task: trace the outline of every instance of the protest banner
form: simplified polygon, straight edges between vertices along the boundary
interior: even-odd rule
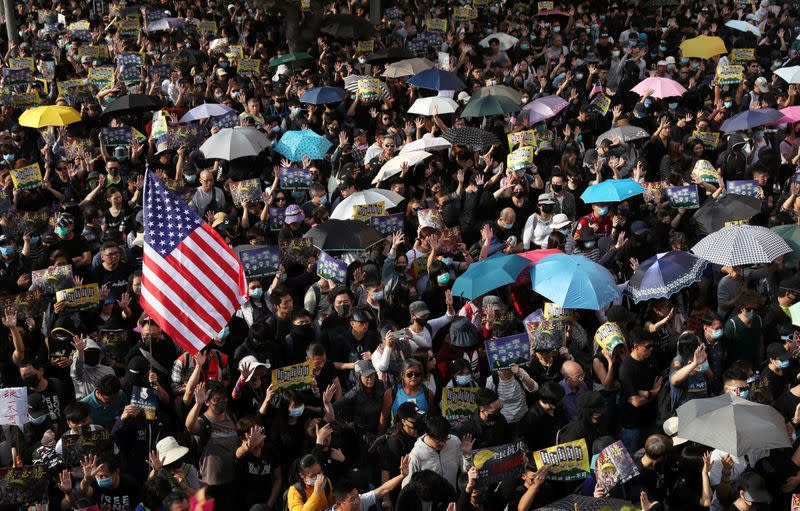
[[[171,74],[172,66],[168,64],[157,64],[147,66],[147,75],[148,77],[162,81],[169,78],[170,74]]]
[[[279,244],[281,258],[281,262],[286,263],[293,263],[295,262],[304,266],[308,265],[309,259],[316,256],[316,250],[313,246],[312,238],[300,238],[281,241]]]
[[[461,230],[459,226],[455,226],[441,230],[439,241],[440,245],[439,247],[440,253],[445,254],[460,253],[459,246],[462,243]]]
[[[141,31],[142,27],[138,19],[133,19],[127,18],[118,21],[118,29],[121,35],[128,37],[135,37]]]
[[[311,387],[314,377],[313,371],[309,362],[306,362],[275,369],[272,372],[272,381],[275,391],[282,390],[291,389],[300,391],[307,390]]]
[[[9,58],[9,63],[8,67],[16,69],[29,68],[32,72],[35,71],[35,60],[31,57],[19,57],[15,58]]]
[[[364,204],[353,204],[353,220],[356,220],[364,222],[368,222],[371,217],[376,216],[383,216],[386,212],[384,200],[379,202]]]
[[[290,189],[308,189],[312,180],[311,178],[310,169],[289,167],[281,166],[279,170],[280,187],[285,190]]]
[[[3,85],[8,85],[27,84],[31,83],[33,79],[31,69],[26,67],[16,69],[7,67],[2,69]]]
[[[623,484],[639,474],[639,472],[632,458],[620,439],[605,448],[599,453],[596,462],[596,471],[598,483],[608,492],[618,484]]]
[[[91,145],[91,141],[87,139],[76,138],[72,137],[67,137],[64,143],[65,153],[68,160],[75,160],[84,153],[90,151]]]
[[[70,23],[67,27],[67,30],[71,32],[83,30],[90,30],[90,22],[87,20],[81,20]]]
[[[432,32],[436,32],[447,33],[447,19],[430,18],[427,23],[427,29]]]
[[[549,469],[546,479],[557,481],[569,481],[582,480],[588,476],[590,469],[590,457],[585,439],[575,440],[532,452],[536,466],[540,469],[546,465]]]
[[[554,2],[552,1],[539,1],[541,2],[537,2],[537,11],[544,11],[553,10],[554,6]]]
[[[201,35],[211,35],[216,36],[218,30],[216,21],[212,20],[200,20],[197,28]]]
[[[475,387],[444,387],[442,394],[442,399],[441,404],[442,416],[449,421],[452,426],[463,422],[470,417],[479,408],[475,402],[475,398],[479,388]]]
[[[237,255],[242,263],[244,269],[245,275],[248,279],[264,277],[276,274],[280,263],[280,252],[278,247],[273,245],[269,246],[262,246],[240,245],[233,250]]]
[[[544,319],[548,321],[556,322],[561,321],[571,321],[577,319],[577,314],[575,309],[567,308],[563,308],[552,302],[545,302],[543,309]]]
[[[611,103],[611,99],[602,93],[598,93],[591,101],[589,106],[593,108],[603,116],[604,116],[608,113]]]
[[[80,465],[80,460],[87,454],[92,454],[96,455],[102,452],[107,452],[113,449],[109,430],[102,429],[100,430],[83,432],[79,434],[66,434],[61,437],[62,447],[62,455],[65,465],[69,467]]]
[[[772,401],[770,383],[768,375],[762,372],[759,372],[748,378],[747,383],[749,392],[748,395],[748,400],[758,403],[769,405]]]
[[[378,79],[372,78],[365,78],[357,81],[357,92],[360,97],[368,99],[381,97],[382,92],[382,83]]]
[[[10,171],[13,184],[15,189],[32,189],[39,188],[43,183],[40,167],[38,163],[34,163],[20,168],[12,168]]]
[[[509,170],[517,170],[531,167],[533,163],[533,159],[535,154],[535,148],[522,146],[507,155],[507,166]]]
[[[16,93],[12,95],[11,102],[11,106],[17,108],[38,106],[42,104],[43,102],[42,98],[39,96],[38,92],[34,91],[29,93]]]
[[[695,209],[700,207],[700,203],[697,185],[693,184],[691,185],[666,187],[665,190],[667,194],[669,201],[674,207],[678,208]]]
[[[24,320],[28,318],[34,318],[38,317],[42,310],[43,304],[43,297],[44,293],[39,289],[16,294],[8,295],[0,297],[0,310],[10,307],[14,308],[17,312],[18,318]]]
[[[561,348],[565,342],[564,337],[565,327],[563,322],[559,321],[548,321],[543,319],[543,314],[539,311],[541,319],[538,321],[529,321],[527,317],[524,322],[532,351],[555,351]]]
[[[31,276],[31,290],[40,290],[46,294],[54,294],[60,290],[69,288],[74,285],[73,274],[71,265],[66,265],[62,266],[54,266],[40,270],[33,270]]]
[[[346,281],[347,270],[348,264],[331,256],[322,250],[317,261],[316,271],[319,277],[327,279],[339,284],[344,284]]]
[[[755,48],[733,48],[730,53],[730,61],[734,64],[745,64],[755,59]]]
[[[90,310],[98,305],[100,298],[100,291],[97,283],[94,283],[61,290],[56,292],[56,302],[59,303],[63,302],[66,310],[73,311],[83,311]]]
[[[243,46],[239,45],[230,45],[226,54],[229,59],[238,61],[244,58],[244,51]]]
[[[234,182],[230,182],[230,192],[233,203],[238,206],[245,202],[253,203],[259,201],[262,192],[260,183],[257,178]]]
[[[693,167],[691,174],[693,178],[700,178],[703,182],[710,183],[717,183],[719,180],[719,172],[708,160],[698,160]]]
[[[617,346],[624,345],[625,341],[624,334],[621,329],[616,323],[606,322],[599,327],[595,333],[594,340],[601,348],[606,350],[610,355]]]
[[[369,218],[369,224],[381,234],[388,237],[398,231],[403,231],[404,227],[404,218],[405,216],[403,212],[387,215],[373,216]]]
[[[473,465],[478,471],[477,484],[484,485],[496,484],[505,480],[515,481],[522,474],[526,459],[526,449],[523,441],[519,441],[508,444],[473,450],[472,455]]]
[[[698,139],[706,148],[711,149],[715,149],[718,147],[720,138],[720,132],[706,132],[694,130],[692,134],[692,138]]]
[[[41,504],[48,494],[49,490],[49,477],[46,464],[11,468],[0,468],[0,506],[24,506],[37,503]]]
[[[530,358],[530,341],[527,333],[522,333],[500,338],[485,340],[485,348],[490,370],[495,370],[504,368],[508,368],[515,364],[522,366],[529,362]]]
[[[128,126],[121,126],[119,127],[105,127],[101,128],[102,140],[105,146],[122,146],[131,144],[132,129]]]
[[[743,80],[743,66],[738,64],[731,65],[719,66],[716,69],[716,80],[719,85],[729,85],[741,83]]]
[[[243,59],[238,60],[237,70],[237,74],[241,76],[250,77],[255,77],[259,76],[261,63],[260,59]]]
[[[488,0],[472,0],[472,6],[477,9],[487,8],[488,4]]]
[[[130,404],[142,408],[146,420],[150,421],[155,420],[157,412],[158,400],[157,390],[152,387],[144,387],[134,386],[131,392],[131,397]]]
[[[523,147],[531,147],[535,148],[537,146],[536,135],[536,130],[524,130],[526,131],[521,131],[509,133],[507,136],[509,151],[513,151],[516,149]]]
[[[99,344],[105,356],[112,360],[120,363],[124,363],[126,356],[132,347],[130,341],[127,330],[102,330],[90,336]]]
[[[214,116],[208,119],[208,123],[209,127],[214,128],[220,129],[225,128],[232,128],[240,125],[240,120],[236,110],[219,116]]]
[[[760,190],[758,183],[754,180],[730,180],[725,182],[727,193],[732,194],[748,196],[756,198],[760,198],[759,195],[763,195]]]
[[[28,422],[27,387],[7,387],[0,389],[0,425],[12,425],[21,427]]]
[[[422,209],[417,212],[419,227],[431,227],[437,230],[442,230],[446,228],[440,210],[429,208],[431,209]]]
[[[454,21],[459,22],[464,22],[471,21],[477,19],[478,13],[473,7],[469,6],[456,6],[453,10],[453,15]]]
[[[94,67],[89,70],[88,80],[90,84],[99,90],[114,83],[114,68],[110,66],[97,66],[99,67]]]
[[[374,40],[366,40],[364,41],[357,41],[357,50],[355,50],[359,53],[365,53],[369,54],[374,52],[374,48],[375,42]]]
[[[270,207],[269,212],[268,224],[271,231],[279,231],[283,226],[284,221],[285,217],[285,212],[286,208]]]

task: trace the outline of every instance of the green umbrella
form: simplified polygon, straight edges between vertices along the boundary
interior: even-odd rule
[[[772,230],[776,233],[792,248],[792,252],[786,255],[785,257],[799,257],[794,254],[800,254],[800,225],[794,224],[787,225],[783,225],[772,227]]]
[[[473,95],[464,109],[461,117],[467,118],[499,115],[519,111],[521,106],[520,103],[509,97],[502,95],[495,95],[479,96]]]
[[[292,65],[310,63],[307,61],[313,61],[314,59],[312,56],[305,52],[297,52],[295,53],[290,53],[279,56],[273,59],[269,64],[268,68],[272,69],[282,64],[285,64],[291,67]]]

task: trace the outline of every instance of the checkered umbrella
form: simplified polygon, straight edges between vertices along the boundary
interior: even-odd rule
[[[719,230],[705,237],[690,250],[696,255],[713,263],[725,266],[739,266],[766,263],[770,263],[780,256],[792,252],[788,244],[776,233],[764,227],[747,225],[733,225]]]
[[[661,298],[668,298],[677,292],[699,281],[709,262],[685,251],[671,251],[658,254],[641,263],[630,279],[625,291],[637,303],[643,301]]]
[[[623,142],[627,142],[639,139],[647,138],[651,135],[645,130],[635,126],[622,126],[618,127],[614,127],[597,137],[596,146],[599,147],[603,140],[617,138]]]
[[[630,501],[620,499],[606,498],[599,498],[576,495],[570,495],[560,500],[552,503],[544,507],[537,508],[537,511],[573,511],[577,508],[581,511],[599,511],[606,510],[617,511],[630,506]]]
[[[449,129],[441,136],[453,144],[468,146],[472,151],[480,151],[485,149],[492,145],[500,143],[498,139],[493,133],[479,128],[471,127],[463,127],[461,128]]]

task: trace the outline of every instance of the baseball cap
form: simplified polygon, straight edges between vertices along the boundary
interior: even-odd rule
[[[679,427],[679,421],[678,417],[671,417],[665,421],[662,427],[665,434],[671,438],[673,442],[673,446],[677,446],[687,442],[688,440],[677,436],[678,431]]]
[[[667,56],[665,60],[666,64],[668,65],[672,65],[676,64],[676,61],[674,57],[672,56]]]
[[[631,231],[635,234],[642,234],[649,231],[651,229],[646,222],[640,220],[636,220],[631,225]]]
[[[657,66],[667,66],[667,64],[666,60],[660,60],[657,62]]]
[[[301,222],[306,218],[301,208],[298,205],[294,204],[287,207],[285,211],[285,215],[284,222],[288,224]]]
[[[356,374],[364,376],[369,376],[376,373],[376,371],[371,361],[367,360],[360,360],[355,363],[354,370]]]
[[[790,358],[790,354],[782,344],[778,342],[775,342],[768,345],[766,349],[766,357],[769,359],[778,359],[782,361],[788,360]]]
[[[551,205],[555,205],[555,201],[551,195],[546,193],[544,194],[539,195],[537,202],[537,204]]]
[[[341,190],[356,186],[355,185],[355,181],[353,177],[349,175],[345,176],[340,180],[338,188]]]
[[[763,77],[758,77],[755,81],[755,86],[756,86],[763,92],[769,92],[769,87],[767,79]]]
[[[421,317],[430,315],[430,311],[427,305],[424,301],[415,301],[410,304],[409,309],[410,315],[416,317]]]
[[[739,486],[744,492],[744,496],[745,500],[756,503],[771,503],[772,497],[767,487],[765,479],[760,474],[753,472],[747,472],[742,474],[739,481]]]
[[[796,278],[791,278],[780,281],[779,286],[780,288],[800,295],[800,279]]]
[[[408,401],[399,406],[395,414],[396,420],[413,420],[415,421],[421,418],[422,416],[418,407],[414,402]]]

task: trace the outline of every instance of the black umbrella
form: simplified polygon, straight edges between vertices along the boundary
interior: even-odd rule
[[[727,194],[717,198],[708,200],[695,212],[693,219],[701,234],[709,234],[717,231],[728,225],[745,222],[761,211],[762,201],[754,197],[734,194]]]
[[[192,50],[181,50],[181,51],[165,54],[162,58],[162,62],[183,68],[185,68],[197,65],[198,61],[196,53]]]
[[[377,230],[363,222],[355,220],[340,220],[330,219],[306,232],[305,237],[312,239],[314,247],[325,252],[341,252],[365,250],[385,239]]]
[[[600,511],[605,510],[618,511],[625,507],[631,507],[631,502],[626,500],[610,498],[599,498],[576,495],[570,495],[560,500],[552,503],[544,507],[537,508],[537,511],[573,511],[577,507],[581,511]]]
[[[671,6],[675,6],[679,4],[678,0],[648,0],[645,4],[645,6],[650,7],[658,7]]]
[[[441,136],[453,144],[464,145],[468,146],[472,151],[481,151],[492,145],[501,143],[495,135],[488,131],[479,128],[471,127],[463,127],[461,128],[449,129]]]
[[[347,14],[336,14],[325,18],[320,29],[321,32],[331,35],[338,39],[353,40],[359,39],[363,40],[372,38],[375,34],[374,26],[366,19],[355,15]]]
[[[145,112],[160,109],[161,105],[158,99],[152,96],[144,94],[128,94],[117,98],[108,105],[100,116],[111,116]]]
[[[387,48],[382,48],[367,57],[367,63],[378,63],[393,62],[413,57],[413,55],[406,48],[394,47]]]

